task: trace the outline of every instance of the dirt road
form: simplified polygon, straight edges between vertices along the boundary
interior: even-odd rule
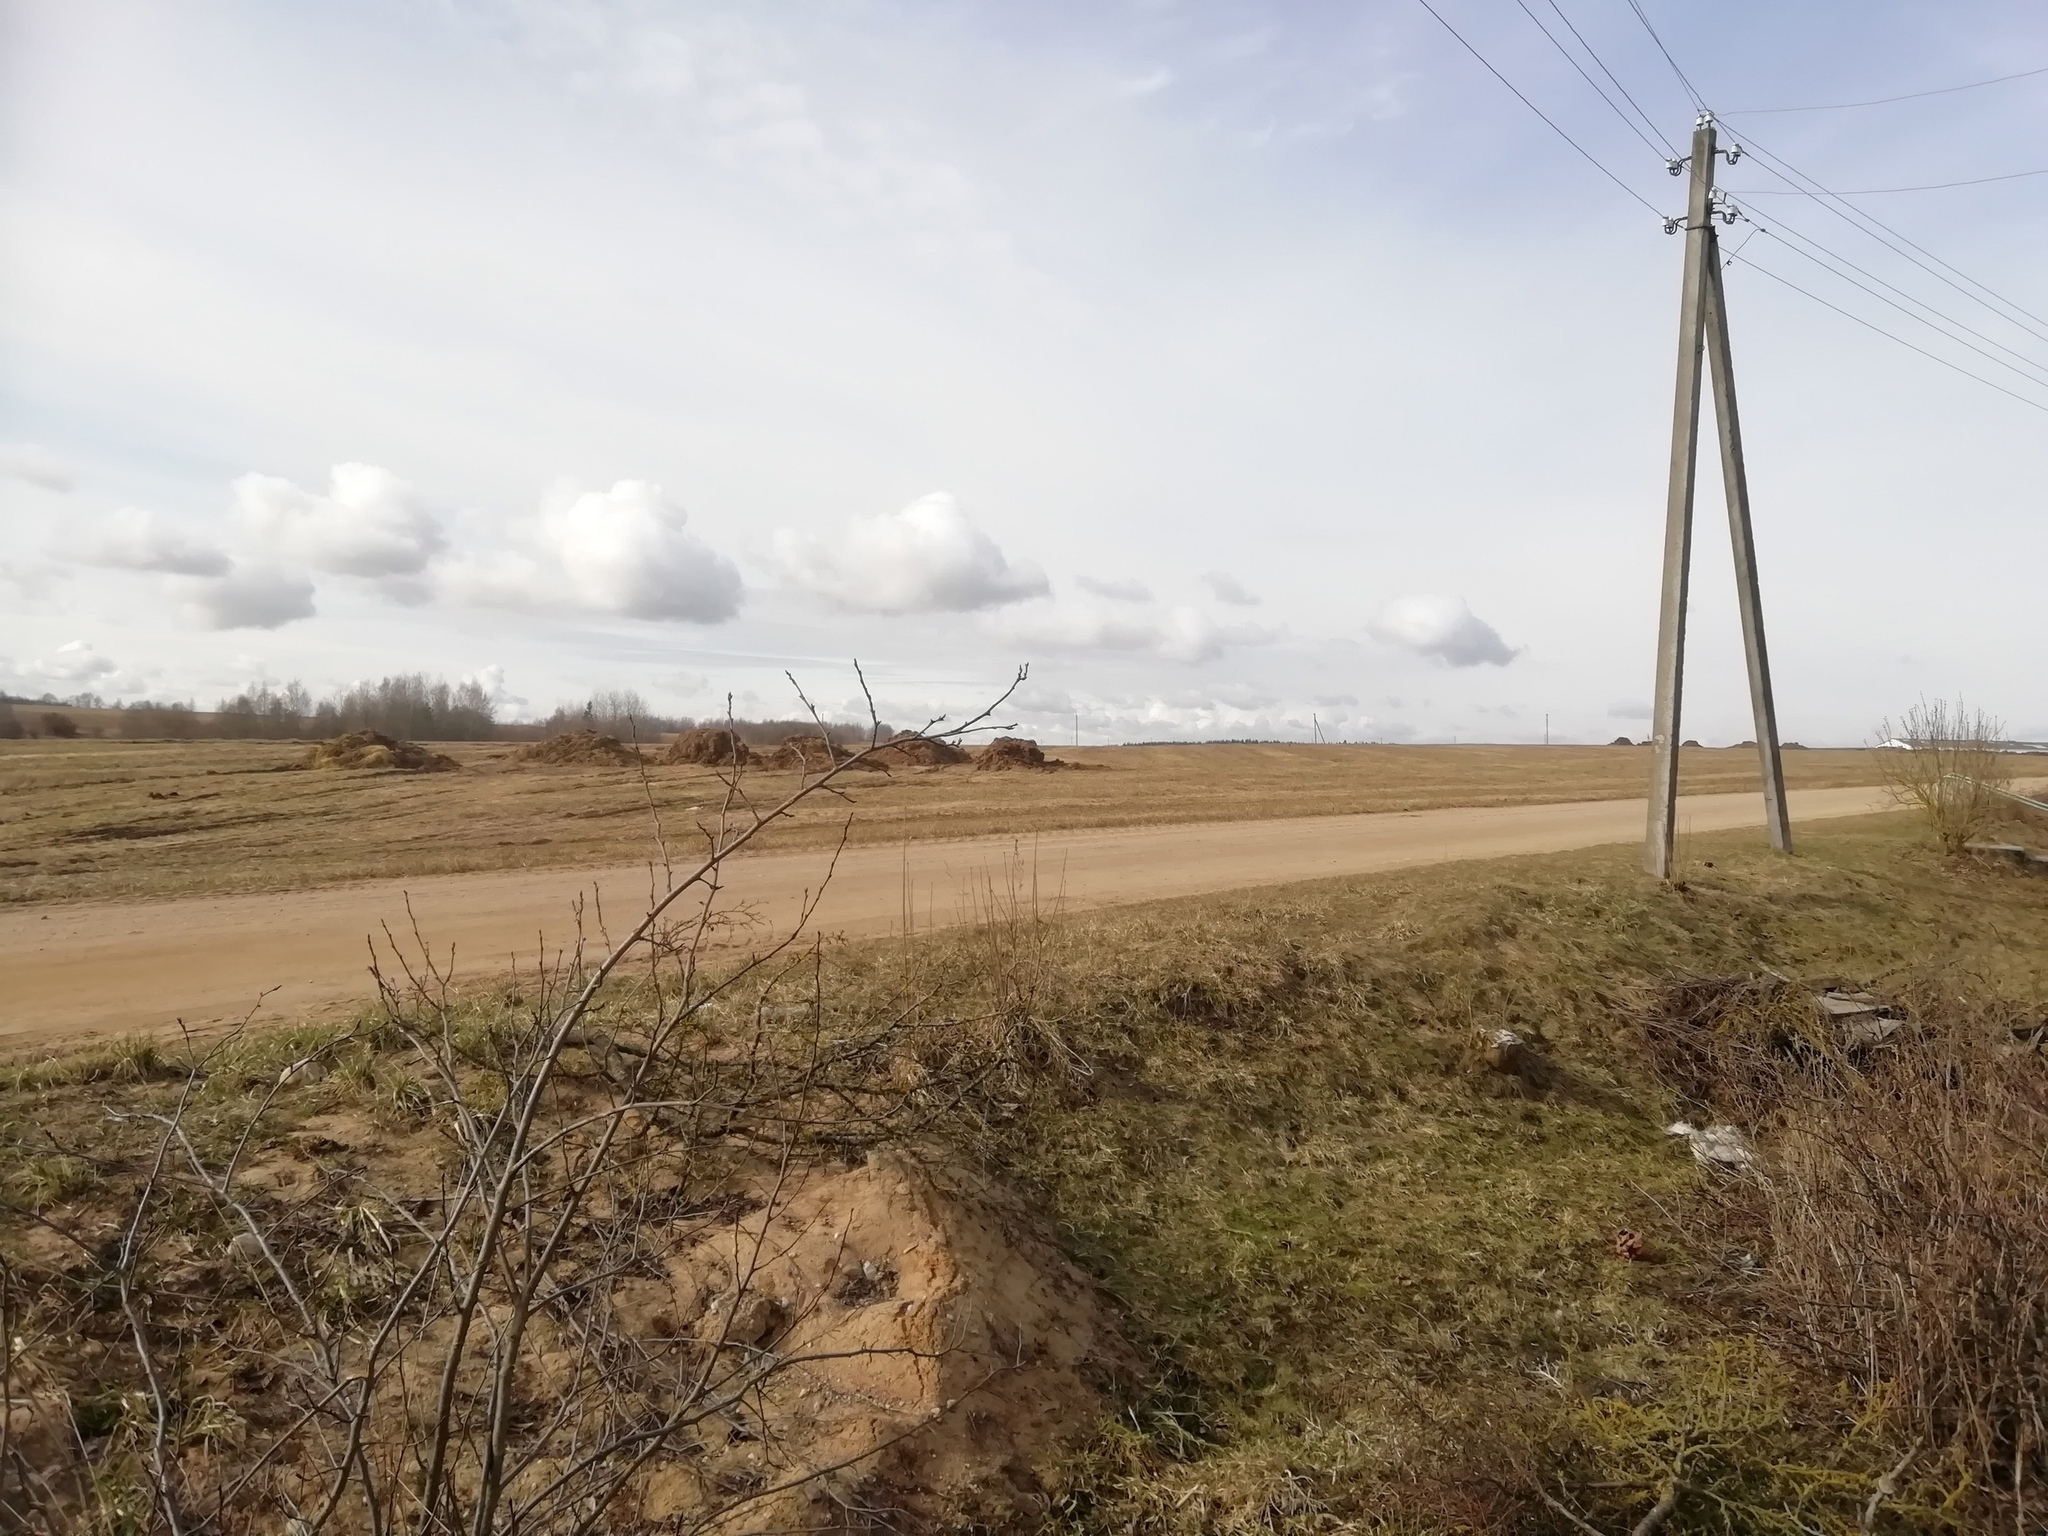
[[[422,934],[470,980],[499,974],[575,940],[578,897],[594,938],[599,908],[610,931],[621,934],[644,909],[651,881],[646,867],[438,876],[325,888],[292,895],[226,896],[126,903],[90,903],[0,912],[0,1051],[67,1045],[107,1034],[190,1026],[209,1030],[259,1008],[258,1019],[288,1020],[358,1004],[370,995],[367,941],[385,925],[409,936],[407,902]],[[1642,835],[1644,801],[1603,801],[1049,833],[1027,840],[995,838],[852,848],[843,854],[815,917],[823,931],[849,935],[883,934],[962,921],[990,880],[1005,888],[1013,876],[1071,910],[1475,858],[1559,851],[1635,840]],[[741,857],[732,864],[727,891],[758,920],[753,937],[785,930],[826,871],[825,857],[809,852]],[[1699,833],[1761,825],[1761,801],[1750,793],[1682,799],[1682,826]],[[1794,790],[1792,812],[1801,820],[1862,814],[1889,807],[1881,788]]]

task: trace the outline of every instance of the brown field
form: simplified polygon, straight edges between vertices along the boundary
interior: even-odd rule
[[[673,846],[718,810],[723,788],[708,769],[556,767],[515,763],[508,743],[446,744],[465,772],[421,775],[298,770],[306,744],[249,741],[153,742],[24,740],[0,743],[0,901],[13,904],[289,889],[381,877],[630,863],[652,855],[650,800]],[[819,796],[762,840],[767,848],[816,847],[836,840],[851,811],[851,840],[866,844],[1056,830],[1631,798],[1645,793],[1647,748],[1217,745],[1059,749],[1095,771],[990,774],[949,767],[859,775],[841,798]],[[1878,783],[1871,754],[1858,750],[1802,750],[1785,755],[1792,788],[1824,788]],[[1752,751],[1696,748],[1683,754],[1685,794],[1740,792],[1759,785]],[[794,773],[751,772],[745,783],[758,802],[770,805],[796,785]]]

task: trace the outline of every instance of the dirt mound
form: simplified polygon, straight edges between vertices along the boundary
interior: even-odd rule
[[[907,766],[948,766],[972,762],[972,754],[953,743],[926,737],[910,731],[901,731],[887,741],[876,754],[876,760],[890,767]]]
[[[976,770],[1006,771],[1023,770],[1049,771],[1079,766],[1046,756],[1035,740],[1005,736],[995,738],[974,757]]]
[[[910,1526],[998,1524],[1032,1497],[1056,1452],[1098,1421],[1109,1405],[1095,1383],[1121,1374],[1128,1351],[1084,1278],[1057,1250],[1021,1235],[1021,1223],[987,1192],[944,1192],[908,1158],[878,1153],[862,1169],[812,1172],[798,1187],[670,1260],[666,1277],[630,1282],[615,1294],[620,1325],[654,1345],[678,1334],[804,1360],[803,1368],[772,1377],[749,1408],[774,1431],[756,1442],[714,1443],[705,1455],[658,1468],[640,1490],[642,1519],[683,1524],[705,1511],[706,1490],[744,1479],[771,1485],[828,1468],[844,1468],[746,1510],[730,1528],[756,1532],[826,1528],[828,1516],[854,1507],[910,1517]],[[749,1295],[722,1310],[736,1269],[756,1264]]]
[[[820,773],[854,755],[849,750],[818,735],[794,735],[785,738],[781,745],[760,760],[764,766],[776,769],[799,770],[809,773]],[[864,760],[857,766],[861,769],[880,770],[883,764],[871,758]]]
[[[659,761],[668,764],[688,764],[731,767],[748,765],[752,755],[747,743],[734,732],[724,728],[701,727],[682,732],[669,745]]]
[[[417,743],[398,741],[374,731],[358,731],[334,737],[313,747],[302,763],[302,767],[353,770],[391,770],[411,772],[438,772],[456,770],[460,766],[453,758],[431,751]]]
[[[615,737],[590,730],[582,730],[558,735],[521,747],[511,755],[515,761],[557,765],[632,766],[640,762],[638,754]]]

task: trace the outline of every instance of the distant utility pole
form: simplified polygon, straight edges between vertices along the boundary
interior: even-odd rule
[[[1646,834],[1645,868],[1659,879],[1671,878],[1675,836],[1684,648],[1703,366],[1711,376],[1751,697],[1771,845],[1789,854],[1791,843],[1740,432],[1715,218],[1734,219],[1717,203],[1713,187],[1716,135],[1713,116],[1703,112],[1697,120],[1691,156],[1677,379],[1669,475],[1653,729],[1653,767]],[[1726,153],[1731,163],[1741,154],[1739,147]],[[1672,162],[1674,176],[1688,162]]]

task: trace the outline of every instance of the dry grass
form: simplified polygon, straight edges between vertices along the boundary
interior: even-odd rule
[[[1078,920],[1044,920],[1021,891],[989,892],[992,921],[908,943],[830,950],[817,985],[833,1027],[857,1031],[894,1018],[951,1028],[962,1060],[999,1063],[930,1135],[1011,1184],[1111,1299],[1147,1364],[1118,1414],[1045,1492],[1052,1526],[1103,1532],[1564,1531],[1544,1492],[1616,1536],[1644,1518],[1678,1468],[1686,1487],[1669,1530],[1856,1532],[1881,1480],[1913,1441],[1961,1421],[1918,1413],[1896,1370],[1818,1354],[1801,1342],[1765,1222],[1734,1252],[1719,1186],[1661,1128],[1681,1105],[1643,1045],[1643,1001],[1688,978],[1783,976],[1787,998],[1841,982],[1995,1019],[2048,1013],[2048,884],[2005,870],[1947,861],[1889,816],[1811,829],[1794,860],[1757,851],[1743,834],[1699,838],[1673,886],[1641,879],[1630,848],[1453,867],[1184,902]],[[75,1082],[57,1064],[25,1077],[4,1106],[0,1172],[68,1223],[105,1222],[142,1169],[142,1150],[104,1109],[165,1099],[154,1061],[103,1052]],[[1878,1531],[2015,1530],[2010,1495],[1930,1443],[1875,1516]],[[404,1113],[395,1063],[375,1055],[297,1097],[298,1114]],[[1535,1065],[1518,1075],[1488,1069],[1478,1033],[1500,1027],[1529,1038]],[[121,1400],[109,1356],[65,1355],[81,1403]],[[232,1140],[249,1118],[244,1091],[225,1079],[201,1107],[210,1135]],[[261,1042],[264,1082],[312,1038]],[[628,991],[607,1008],[614,1030],[646,1006]],[[267,1132],[261,1155],[290,1156],[294,1127]],[[1639,1259],[1617,1256],[1617,1229],[1642,1235]]]
[[[296,888],[375,877],[634,862],[649,856],[648,789],[634,769],[514,763],[511,744],[447,744],[445,750],[469,771],[432,776],[297,772],[303,745],[254,742],[0,741],[0,900],[16,903]],[[900,768],[850,784],[856,841],[877,842],[1070,828],[1638,797],[1647,779],[1646,748],[1205,746],[1059,750],[1063,757],[1110,771],[1056,774],[975,774],[970,767]],[[710,768],[665,764],[647,769],[654,802],[668,827],[688,824],[717,805],[721,787]],[[1709,749],[1684,753],[1683,786],[1688,794],[1757,790],[1753,752]],[[1870,753],[1810,750],[1785,757],[1793,788],[1878,783]],[[766,847],[824,846],[837,840],[844,804],[814,804],[763,840]],[[771,794],[797,775],[763,771],[756,782]]]

